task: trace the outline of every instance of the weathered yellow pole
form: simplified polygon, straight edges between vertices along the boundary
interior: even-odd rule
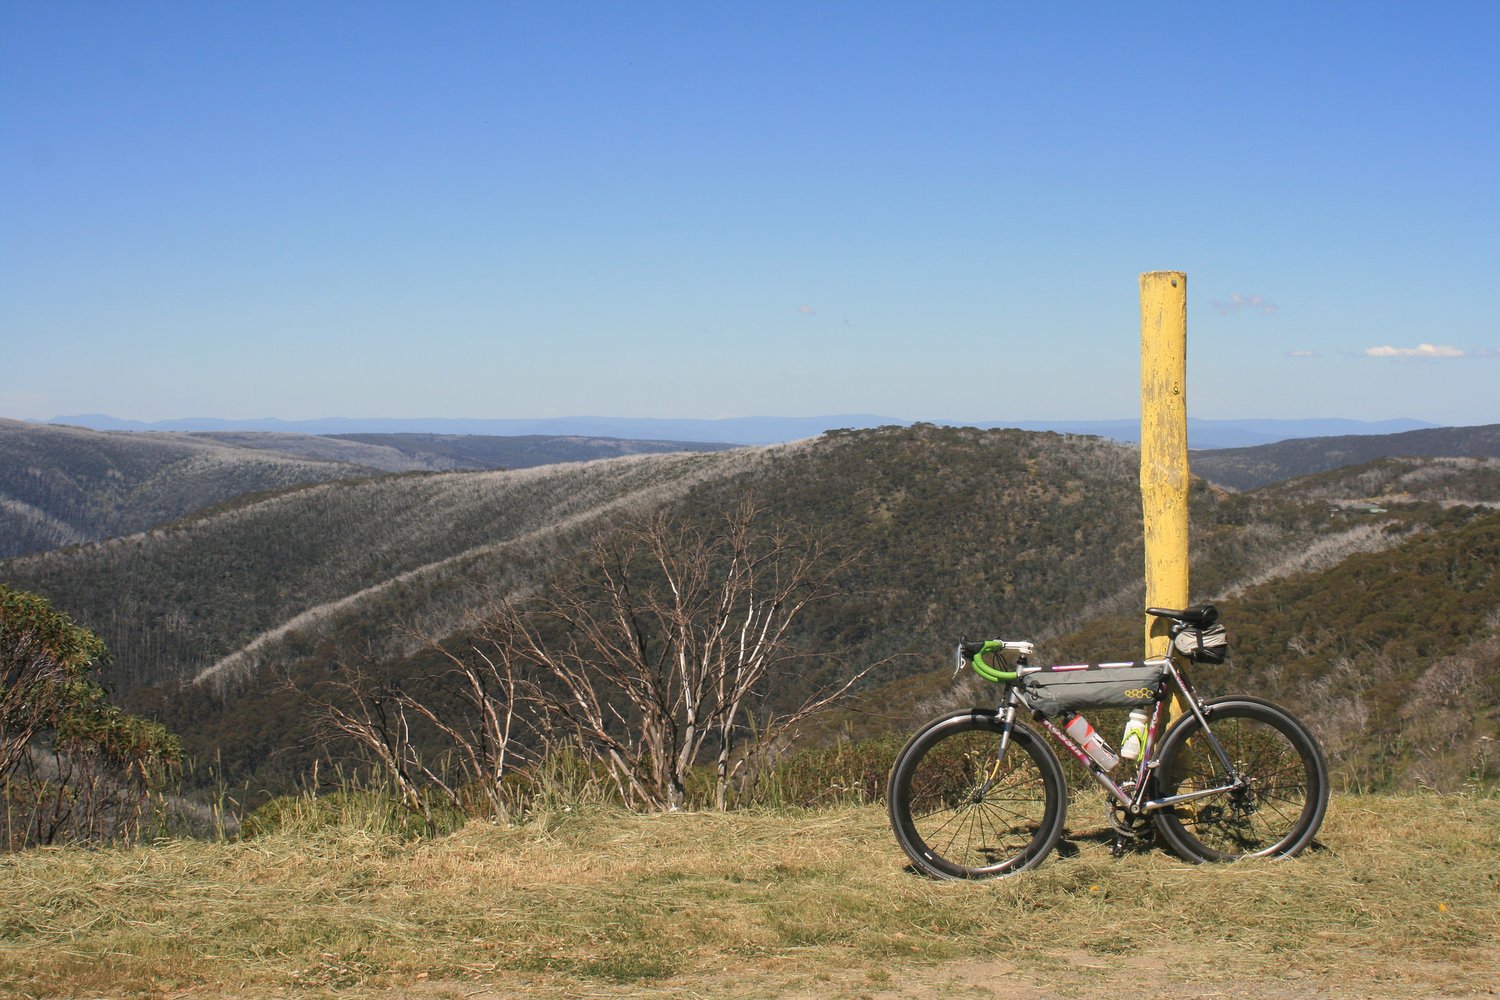
[[[1184,272],[1160,271],[1140,275],[1141,329],[1142,425],[1140,480],[1144,511],[1146,606],[1186,608],[1189,597],[1188,550],[1188,501],[1189,479],[1186,426],[1186,277]],[[1146,656],[1162,656],[1170,652],[1169,621],[1151,618],[1146,621]],[[1174,718],[1179,707],[1174,702]]]

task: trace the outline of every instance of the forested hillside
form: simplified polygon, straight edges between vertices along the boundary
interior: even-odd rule
[[[121,689],[214,673],[254,670],[262,649],[285,637],[308,642],[350,632],[341,614],[355,615],[354,633],[381,645],[390,639],[392,624],[422,619],[441,631],[448,620],[459,621],[487,587],[524,590],[532,572],[574,544],[573,531],[624,506],[652,507],[706,475],[722,475],[721,467],[754,460],[750,451],[634,458],[580,465],[558,465],[514,472],[412,473],[316,485],[228,502],[149,532],[0,563],[5,582],[43,595],[104,638],[115,655],[108,679]]]
[[[1349,435],[1296,439],[1245,448],[1229,448],[1191,452],[1191,462],[1194,473],[1226,487],[1247,490],[1299,476],[1313,474],[1393,456],[1500,458],[1500,424],[1469,427],[1429,428],[1385,435]]]
[[[1392,457],[1292,479],[1265,487],[1260,491],[1263,495],[1323,500],[1340,507],[1375,506],[1423,501],[1467,505],[1500,505],[1500,458],[1451,457],[1440,458]]]
[[[390,472],[513,469],[632,455],[726,450],[736,445],[580,436],[538,435],[501,436],[477,434],[399,433],[348,433],[320,435],[264,431],[180,431],[181,436],[244,447],[272,450],[299,457],[350,461]]]
[[[377,474],[379,470],[348,460],[362,448],[343,442],[335,448],[345,458],[293,456],[278,452],[199,439],[189,435],[112,432],[0,419],[0,558],[142,531],[211,504],[250,492],[284,488],[293,485]]]
[[[393,680],[432,668],[400,625],[459,643],[494,595],[524,596],[566,568],[586,542],[634,515],[667,511],[688,527],[711,532],[736,503],[754,496],[769,524],[796,525],[851,562],[831,582],[836,596],[808,610],[795,639],[822,659],[756,696],[769,712],[846,672],[880,661],[865,683],[864,718],[905,724],[890,699],[922,700],[960,633],[1033,638],[1058,657],[1125,654],[1139,645],[1142,551],[1136,451],[1090,436],[919,426],[836,432],[795,445],[702,454],[642,456],[513,472],[412,473],[305,487],[237,500],[148,533],[0,563],[0,581],[42,594],[105,638],[116,655],[109,676],[134,711],[155,713],[183,733],[190,752],[219,756],[226,773],[273,787],[293,780],[308,757],[306,707],[281,681],[356,660],[375,665]],[[1495,668],[1484,652],[1493,635],[1496,520],[1480,508],[1433,503],[1493,494],[1496,473],[1489,462],[1401,461],[1237,494],[1195,480],[1191,496],[1194,599],[1220,599],[1233,619],[1239,662],[1247,665],[1259,691],[1323,710],[1323,719],[1365,719],[1398,742],[1426,732],[1406,705],[1422,704],[1426,672],[1445,657],[1471,657],[1462,691],[1469,705],[1492,705]],[[1371,781],[1408,780],[1413,749],[1389,767],[1366,755],[1347,723],[1324,730],[1342,762]],[[1333,494],[1365,491],[1360,484],[1399,484],[1404,494],[1385,511],[1334,508]],[[1470,742],[1496,728],[1486,707],[1452,729]],[[1462,754],[1456,744],[1432,756],[1432,767],[1451,778]],[[1285,652],[1314,649],[1293,671]],[[1412,624],[1405,633],[1389,632],[1392,615]],[[1408,582],[1399,591],[1378,584],[1383,575]],[[1432,642],[1411,631],[1431,621]]]
[[[1021,431],[981,431],[920,426],[832,434],[805,444],[697,455],[648,456],[513,472],[414,473],[320,485],[228,502],[152,532],[4,563],[6,582],[42,593],[104,637],[117,656],[112,681],[126,688],[278,659],[277,642],[315,644],[333,635],[383,638],[393,622],[419,620],[438,635],[452,631],[488,584],[514,591],[572,544],[566,525],[595,519],[620,504],[679,507],[683,517],[708,529],[739,498],[753,493],[773,517],[803,525],[858,562],[838,583],[844,597],[820,624],[822,640],[867,661],[927,649],[955,626],[1055,632],[1137,603],[1142,555],[1135,451],[1101,439]],[[1193,493],[1199,533],[1195,554],[1212,579],[1274,564],[1315,536],[1340,531],[1319,506],[1254,500],[1199,487]]]
[[[1195,667],[1194,678],[1207,693],[1254,693],[1288,705],[1304,717],[1321,738],[1338,778],[1353,788],[1424,787],[1451,790],[1466,782],[1490,786],[1500,780],[1500,512],[1477,507],[1419,504],[1382,516],[1371,525],[1391,543],[1384,547],[1347,554],[1331,565],[1296,573],[1228,594],[1209,593],[1221,610],[1230,633],[1231,660],[1227,665]],[[1043,652],[1059,660],[1096,659],[1140,643],[1141,619],[1135,616],[1106,617],[1049,645]]]
[[[0,419],[0,559],[143,531],[210,505],[246,494],[310,483],[395,472],[519,468],[629,455],[726,450],[730,445],[539,435],[514,437],[456,434],[376,434],[318,435],[268,431],[110,431]]]
[[[753,494],[774,522],[800,525],[853,562],[832,581],[839,596],[807,612],[797,641],[827,655],[820,668],[777,681],[767,709],[869,663],[888,661],[870,684],[941,663],[957,631],[1050,635],[1140,604],[1141,529],[1134,449],[1095,438],[1005,430],[983,431],[920,426],[831,434],[797,445],[698,455],[649,456],[506,473],[412,474],[310,487],[233,504],[146,534],[4,563],[6,582],[42,593],[102,635],[116,654],[109,675],[138,711],[156,708],[183,729],[190,749],[218,749],[252,770],[297,741],[298,719],[277,678],[356,656],[389,661],[396,672],[427,669],[400,659],[417,648],[395,628],[411,624],[436,637],[460,632],[494,592],[522,594],[553,572],[620,507],[672,510],[687,523],[711,531],[738,500]],[[1312,538],[1343,536],[1349,526],[1327,518],[1325,506],[1259,500],[1199,485],[1194,492],[1197,555],[1209,582],[1267,570],[1303,553]],[[186,688],[178,683],[198,676],[216,683]]]

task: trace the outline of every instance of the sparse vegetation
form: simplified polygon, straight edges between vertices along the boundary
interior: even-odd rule
[[[370,766],[390,780],[400,800],[426,816],[432,790],[454,808],[467,808],[466,796],[483,797],[487,815],[507,819],[516,806],[506,780],[522,767],[532,771],[562,746],[581,756],[586,770],[607,784],[617,802],[638,808],[678,810],[688,805],[689,780],[709,774],[707,798],[717,809],[754,797],[756,785],[796,736],[800,726],[835,702],[874,665],[852,669],[828,690],[815,691],[780,715],[756,711],[772,701],[772,685],[818,657],[788,639],[801,614],[833,594],[828,581],[851,560],[832,557],[817,538],[783,524],[768,526],[748,499],[705,532],[684,526],[663,512],[635,518],[596,541],[573,569],[524,602],[500,601],[461,644],[427,640],[429,649],[448,669],[399,683],[361,666],[317,683],[306,693],[320,707],[322,728],[352,744]]]

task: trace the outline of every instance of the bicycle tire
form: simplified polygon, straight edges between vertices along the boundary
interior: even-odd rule
[[[1203,704],[1213,733],[1249,786],[1239,790],[1189,802],[1153,813],[1155,826],[1172,851],[1192,863],[1227,861],[1253,857],[1279,858],[1295,856],[1313,842],[1325,815],[1330,791],[1326,759],[1315,737],[1294,715],[1274,703],[1249,697],[1227,697]],[[1191,713],[1178,720],[1164,738],[1155,777],[1157,795],[1164,797],[1229,783],[1228,773],[1202,733],[1202,724]]]
[[[986,879],[1012,875],[1038,865],[1053,848],[1062,833],[1067,803],[1066,783],[1056,755],[1034,730],[1015,722],[1003,761],[996,758],[1004,725],[995,712],[975,709],[936,719],[910,738],[897,758],[890,775],[887,798],[891,824],[899,845],[919,872],[938,879]]]

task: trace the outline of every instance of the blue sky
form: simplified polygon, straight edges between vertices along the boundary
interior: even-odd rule
[[[0,4],[0,416],[31,419],[101,411],[121,418],[532,417],[584,414],[683,417],[857,413],[972,421],[1127,418],[1138,412],[1139,273],[1169,268],[1189,275],[1189,414],[1199,418],[1410,417],[1450,424],[1500,423],[1500,331],[1493,302],[1500,277],[1500,4],[678,3],[62,3]]]

